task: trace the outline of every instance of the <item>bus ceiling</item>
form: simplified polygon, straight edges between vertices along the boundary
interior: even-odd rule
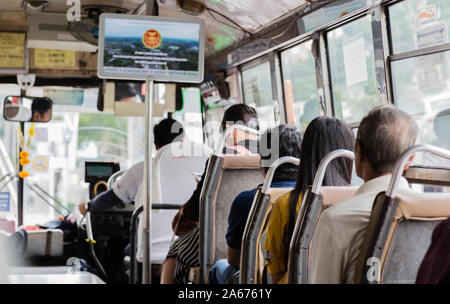
[[[134,0],[121,1],[117,0],[77,0],[68,2],[57,0],[7,0],[0,3],[0,32],[26,33],[27,53],[26,72],[36,74],[37,77],[52,78],[97,78],[97,70],[96,34],[98,30],[98,16],[102,13],[119,13],[141,15],[147,14],[146,3],[156,3],[158,16],[171,17],[197,17],[205,20],[206,35],[205,40],[205,73],[222,70],[232,63],[242,59],[243,54],[249,57],[299,35],[296,20],[303,15],[333,1],[313,0],[289,0],[277,1],[276,5],[272,0],[255,0],[242,2],[238,0],[221,1],[217,0],[180,0],[174,1],[160,0],[156,1]],[[75,51],[75,55],[56,66],[48,66],[40,59],[43,55],[38,49],[62,49]],[[81,14],[81,21],[69,22],[68,19],[75,18],[78,10]],[[234,49],[243,48],[239,55],[233,54]],[[0,74],[4,74],[1,66]]]

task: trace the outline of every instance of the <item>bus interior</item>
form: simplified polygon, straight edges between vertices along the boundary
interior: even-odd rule
[[[0,282],[17,284],[36,283],[60,284],[160,284],[160,268],[172,239],[172,218],[185,201],[156,201],[147,193],[143,208],[128,202],[102,211],[89,211],[84,217],[77,208],[112,187],[128,169],[140,162],[144,164],[143,190],[148,189],[153,171],[160,170],[160,194],[174,195],[168,182],[179,168],[148,165],[157,154],[152,138],[154,126],[163,119],[171,118],[181,122],[186,138],[210,151],[191,174],[200,179],[205,159],[209,160],[207,179],[202,189],[206,198],[200,213],[200,268],[192,272],[191,283],[207,283],[207,268],[217,259],[226,257],[225,241],[214,235],[226,233],[228,212],[232,199],[225,199],[263,183],[255,198],[243,238],[239,284],[263,284],[264,270],[262,221],[267,219],[267,208],[282,194],[270,189],[270,174],[261,178],[259,160],[250,158],[235,163],[220,153],[225,141],[219,129],[225,111],[229,106],[243,103],[256,109],[260,125],[258,134],[281,124],[291,124],[303,133],[313,119],[320,116],[336,117],[348,123],[356,135],[361,120],[370,110],[381,104],[390,104],[410,115],[420,128],[414,163],[402,174],[421,199],[438,200],[433,225],[421,230],[427,237],[412,250],[417,250],[412,268],[389,281],[391,263],[384,263],[383,278],[368,282],[362,274],[358,283],[411,282],[431,241],[431,232],[438,222],[450,216],[450,40],[450,0],[252,0],[246,1],[224,0],[0,0],[0,94],[2,117],[0,123],[0,231],[14,248],[9,251],[0,246],[0,256],[13,255],[8,259],[0,258]],[[202,78],[196,82],[169,81],[129,78],[99,77],[99,56],[104,54],[100,46],[99,24],[104,13],[130,18],[147,16],[201,20],[205,30],[200,33],[204,48],[200,66]],[[308,254],[302,251],[305,247],[304,227],[297,221],[289,253],[288,283],[308,283]],[[157,214],[164,214],[165,233],[153,224],[143,262],[136,262],[136,233],[139,213],[146,213],[151,224]],[[321,206],[336,203],[319,181],[303,199],[311,203],[299,212],[317,220]],[[36,103],[51,105],[46,117],[33,115]],[[384,256],[368,246],[363,253],[368,257]],[[364,184],[353,170],[352,189]],[[174,45],[170,50],[178,54],[187,53],[190,49]],[[281,159],[276,166],[286,163],[298,164],[298,159]],[[371,237],[379,242],[388,242],[373,231]],[[124,255],[124,249],[131,241],[131,253]],[[135,44],[122,46],[134,52]],[[355,157],[348,154],[338,154],[333,157]],[[394,197],[386,193],[385,202]]]

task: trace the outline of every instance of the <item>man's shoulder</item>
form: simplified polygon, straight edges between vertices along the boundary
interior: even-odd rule
[[[340,224],[347,225],[354,224],[358,222],[365,222],[370,216],[371,211],[373,203],[377,193],[373,192],[368,192],[366,193],[358,194],[348,199],[333,205],[324,210],[321,215],[321,224],[328,224],[335,228]]]
[[[236,196],[235,201],[248,201],[250,199],[252,202],[256,192],[256,187],[255,189],[247,190],[240,193]]]

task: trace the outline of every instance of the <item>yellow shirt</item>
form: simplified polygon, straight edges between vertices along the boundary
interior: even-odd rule
[[[268,271],[272,274],[283,272],[285,272],[283,276],[279,281],[278,284],[287,284],[287,260],[285,260],[285,252],[290,249],[285,247],[284,239],[285,237],[286,227],[289,222],[289,202],[292,191],[285,194],[277,200],[271,212],[267,229],[267,235],[264,247],[269,253],[268,264],[267,262]],[[300,194],[296,209],[296,216],[297,216],[302,199],[302,194]]]

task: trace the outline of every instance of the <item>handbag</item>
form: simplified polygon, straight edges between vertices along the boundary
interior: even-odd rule
[[[189,208],[189,204],[190,200],[182,206],[178,212],[174,217],[172,221],[172,228],[174,232],[174,235],[180,236],[192,230],[197,224],[197,222],[196,217],[193,217],[191,210],[191,208]]]

